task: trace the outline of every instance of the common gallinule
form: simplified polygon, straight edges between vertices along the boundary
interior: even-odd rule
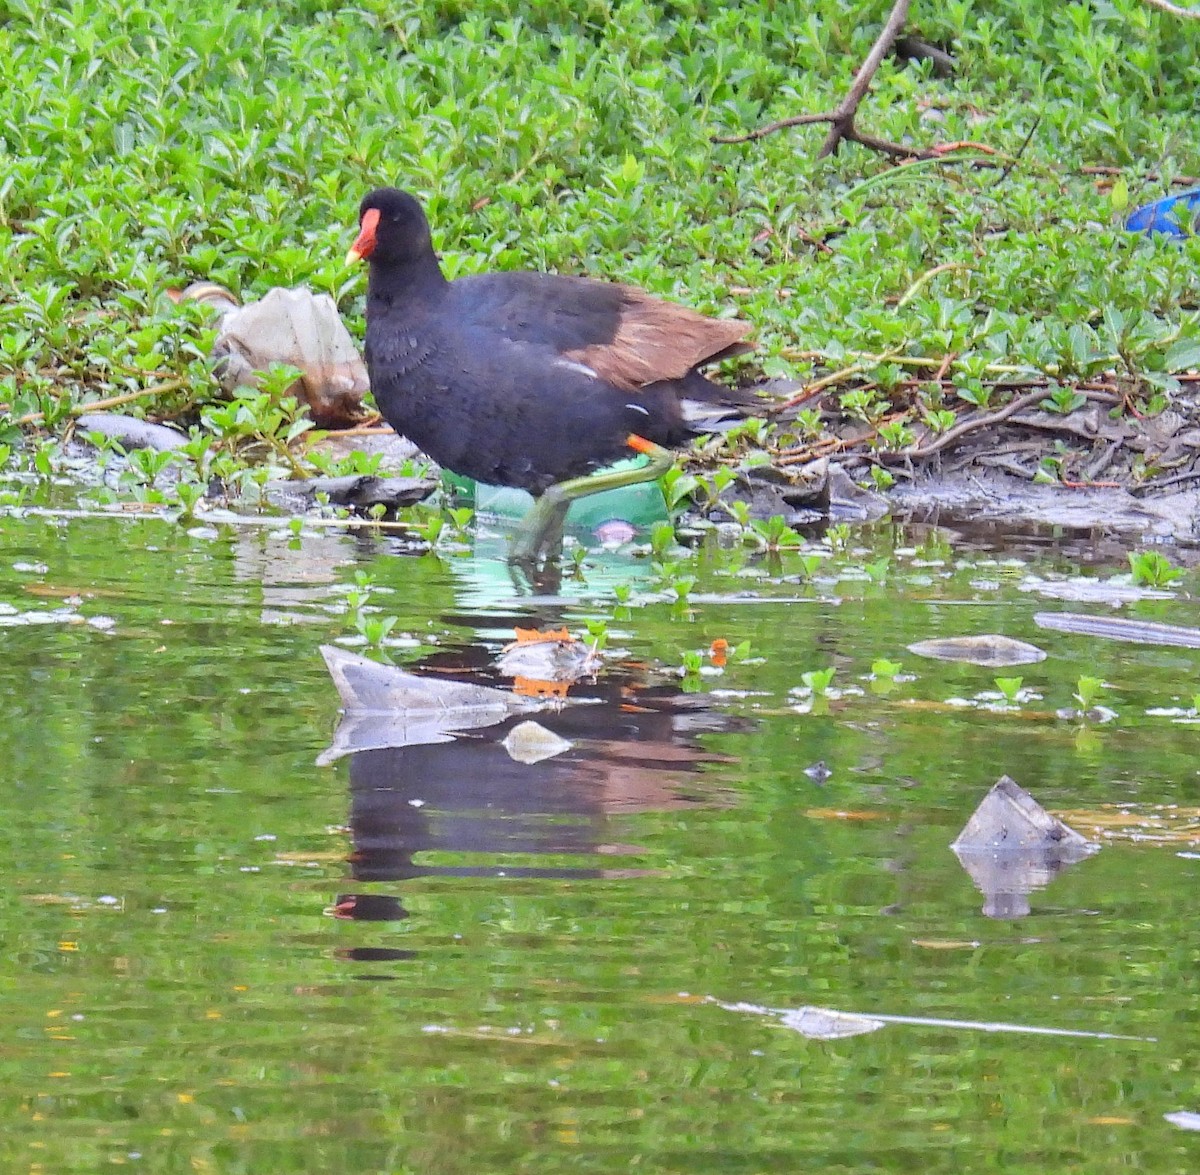
[[[428,221],[416,197],[392,187],[371,191],[360,204],[360,229],[347,260],[368,259],[366,359],[375,401],[388,422],[446,469],[481,482],[523,488],[538,497],[511,551],[516,560],[535,558],[559,530],[570,502],[588,494],[657,478],[673,461],[667,450],[694,435],[681,406],[684,399],[749,406],[755,398],[710,383],[697,368],[747,350],[748,323],[709,317],[627,285],[545,273],[499,272],[446,280],[434,251]],[[630,449],[650,457],[643,467],[592,474],[630,455]]]

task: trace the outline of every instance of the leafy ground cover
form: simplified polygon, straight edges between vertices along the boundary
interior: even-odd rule
[[[885,61],[859,117],[860,127],[916,147],[965,143],[939,159],[901,165],[853,145],[815,162],[823,127],[798,127],[743,144],[715,141],[784,117],[834,107],[879,30],[888,6],[874,3],[503,3],[238,3],[234,0],[146,3],[0,1],[0,50],[8,64],[0,159],[0,454],[11,469],[53,473],[72,419],[99,403],[191,428],[192,443],[176,457],[177,489],[154,489],[161,469],[136,468],[121,491],[190,504],[211,476],[254,482],[303,467],[304,423],[270,389],[224,406],[205,359],[212,336],[201,310],[169,304],[164,289],[210,278],[253,298],[280,284],[331,293],[354,332],[361,334],[363,276],[342,263],[361,193],[378,183],[399,183],[425,198],[448,272],[527,267],[614,278],[754,323],[760,348],[725,374],[736,380],[786,379],[798,403],[783,419],[710,450],[709,461],[770,460],[788,469],[835,449],[859,454],[858,473],[888,483],[887,454],[927,448],[959,426],[1031,395],[1030,409],[1064,418],[1090,400],[1129,423],[1189,408],[1186,372],[1200,361],[1196,244],[1134,238],[1120,227],[1126,209],[1200,170],[1193,131],[1199,26],[1132,0],[1047,6],[1034,0],[984,0],[915,6],[910,29],[955,54],[954,76],[936,77],[930,61]],[[1153,453],[1122,471],[1139,481],[1160,473]]]

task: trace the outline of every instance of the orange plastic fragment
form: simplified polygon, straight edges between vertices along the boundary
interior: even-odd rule
[[[572,643],[573,639],[570,635],[568,630],[565,626],[560,629],[552,630],[525,629],[518,627],[514,628],[516,638],[515,645],[559,642]]]
[[[570,682],[556,682],[543,679],[516,676],[513,680],[513,692],[519,695],[538,698],[547,697],[566,698]]]

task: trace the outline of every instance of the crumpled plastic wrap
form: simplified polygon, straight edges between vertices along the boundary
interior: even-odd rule
[[[211,307],[220,317],[218,336],[212,351],[217,377],[228,392],[239,386],[254,387],[258,382],[256,373],[267,369],[273,364],[289,364],[304,373],[288,391],[306,404],[315,422],[322,427],[346,427],[364,418],[362,399],[370,387],[366,367],[330,296],[302,288],[272,288],[262,299],[242,306],[232,292],[214,282],[197,282],[173,296],[176,301],[193,300]]]

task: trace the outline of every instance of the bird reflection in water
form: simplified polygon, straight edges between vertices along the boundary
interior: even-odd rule
[[[735,728],[742,721],[708,709],[704,701],[671,685],[644,685],[640,669],[607,669],[601,682],[572,689],[573,704],[533,714],[538,724],[569,744],[569,749],[532,763],[513,758],[511,732],[531,716],[518,713],[484,729],[474,729],[443,742],[372,746],[349,755],[351,876],[356,882],[387,883],[428,877],[579,880],[639,875],[645,871],[607,867],[596,859],[632,853],[613,831],[612,816],[729,803],[728,795],[704,778],[704,764],[727,760],[702,748],[697,737],[703,733]],[[394,922],[410,917],[400,895],[359,892],[339,894],[331,913],[345,919]],[[343,951],[343,957],[379,962],[379,948]],[[426,863],[423,855],[458,858],[454,863]],[[538,858],[554,857],[554,863],[537,864]],[[580,858],[576,866],[562,858]],[[407,951],[389,957],[411,957]]]

